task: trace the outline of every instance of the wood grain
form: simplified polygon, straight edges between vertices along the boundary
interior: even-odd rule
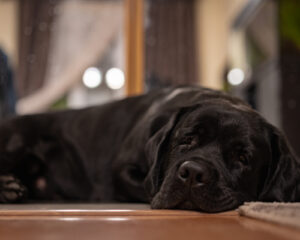
[[[192,211],[166,210],[159,210],[141,209],[141,206],[129,205],[121,206],[123,205],[83,205],[37,205],[35,210],[33,205],[16,205],[15,209],[11,206],[2,205],[0,208],[0,235],[1,239],[20,239],[24,240],[63,239],[67,240],[72,239],[106,239],[104,240],[117,239],[131,240],[138,239],[148,240],[157,239],[206,239],[211,240],[218,239],[233,240],[237,239],[274,240],[300,239],[300,232],[294,229],[239,216],[236,211],[232,211],[218,214],[208,214]]]

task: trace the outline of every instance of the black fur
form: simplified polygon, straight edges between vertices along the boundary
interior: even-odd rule
[[[266,121],[241,100],[216,91],[195,87],[183,87],[158,90],[145,95],[129,98],[104,105],[90,108],[16,117],[0,122],[0,202],[52,201],[108,202],[115,201],[138,202],[150,202],[153,208],[165,208],[192,209],[209,212],[217,212],[232,209],[247,201],[300,201],[300,165],[281,132]]]

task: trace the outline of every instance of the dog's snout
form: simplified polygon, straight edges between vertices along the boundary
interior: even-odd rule
[[[198,186],[203,185],[207,182],[208,178],[208,172],[204,165],[198,163],[193,161],[184,161],[180,166],[178,170],[178,178],[183,182],[190,187],[194,186]]]

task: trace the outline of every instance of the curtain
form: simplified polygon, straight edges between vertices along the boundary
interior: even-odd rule
[[[145,38],[146,64],[145,68],[146,76],[146,84],[149,90],[150,89],[167,85],[190,84],[197,83],[196,74],[195,33],[194,0],[148,0],[148,8],[146,12],[146,32]]]
[[[52,25],[55,14],[55,8],[57,0],[20,0],[19,24],[19,60],[17,76],[17,92],[19,97],[23,97],[29,95],[41,87],[44,81],[47,68],[48,57],[50,41],[51,39]]]
[[[39,112],[48,110],[52,104],[62,97],[81,81],[82,75],[87,68],[93,66],[97,66],[106,57],[122,30],[123,7],[122,2],[108,0],[102,1],[70,0],[68,1],[58,1],[55,7],[55,18],[52,23],[51,42],[50,46],[47,46],[47,61],[43,64],[47,64],[47,68],[41,74],[40,69],[32,69],[32,74],[39,73],[43,77],[42,82],[30,82],[36,86],[43,86],[32,94],[19,100],[16,107],[19,114],[26,114]],[[117,66],[121,67],[123,64],[122,59],[118,57],[119,61]],[[32,79],[26,79],[28,83]],[[35,64],[33,67],[38,68]]]
[[[300,157],[300,147],[299,143],[300,139],[299,131],[300,113],[300,70],[299,66],[300,58],[300,17],[299,19],[300,3],[298,0],[279,0],[279,23],[280,61],[281,83],[281,109],[282,127],[288,139],[296,154]]]

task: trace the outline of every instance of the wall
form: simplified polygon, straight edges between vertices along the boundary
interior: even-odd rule
[[[0,1],[0,47],[3,48],[6,53],[10,58],[11,62],[14,66],[17,64],[18,55],[17,46],[17,30],[18,18],[17,20],[18,5],[17,1],[9,0],[11,1],[3,0],[5,1]]]
[[[221,89],[223,85],[222,83],[224,74],[224,70],[228,46],[229,31],[233,19],[248,0],[196,0],[196,4],[195,8],[196,14],[196,29],[197,49],[199,77],[201,85],[217,89]]]

